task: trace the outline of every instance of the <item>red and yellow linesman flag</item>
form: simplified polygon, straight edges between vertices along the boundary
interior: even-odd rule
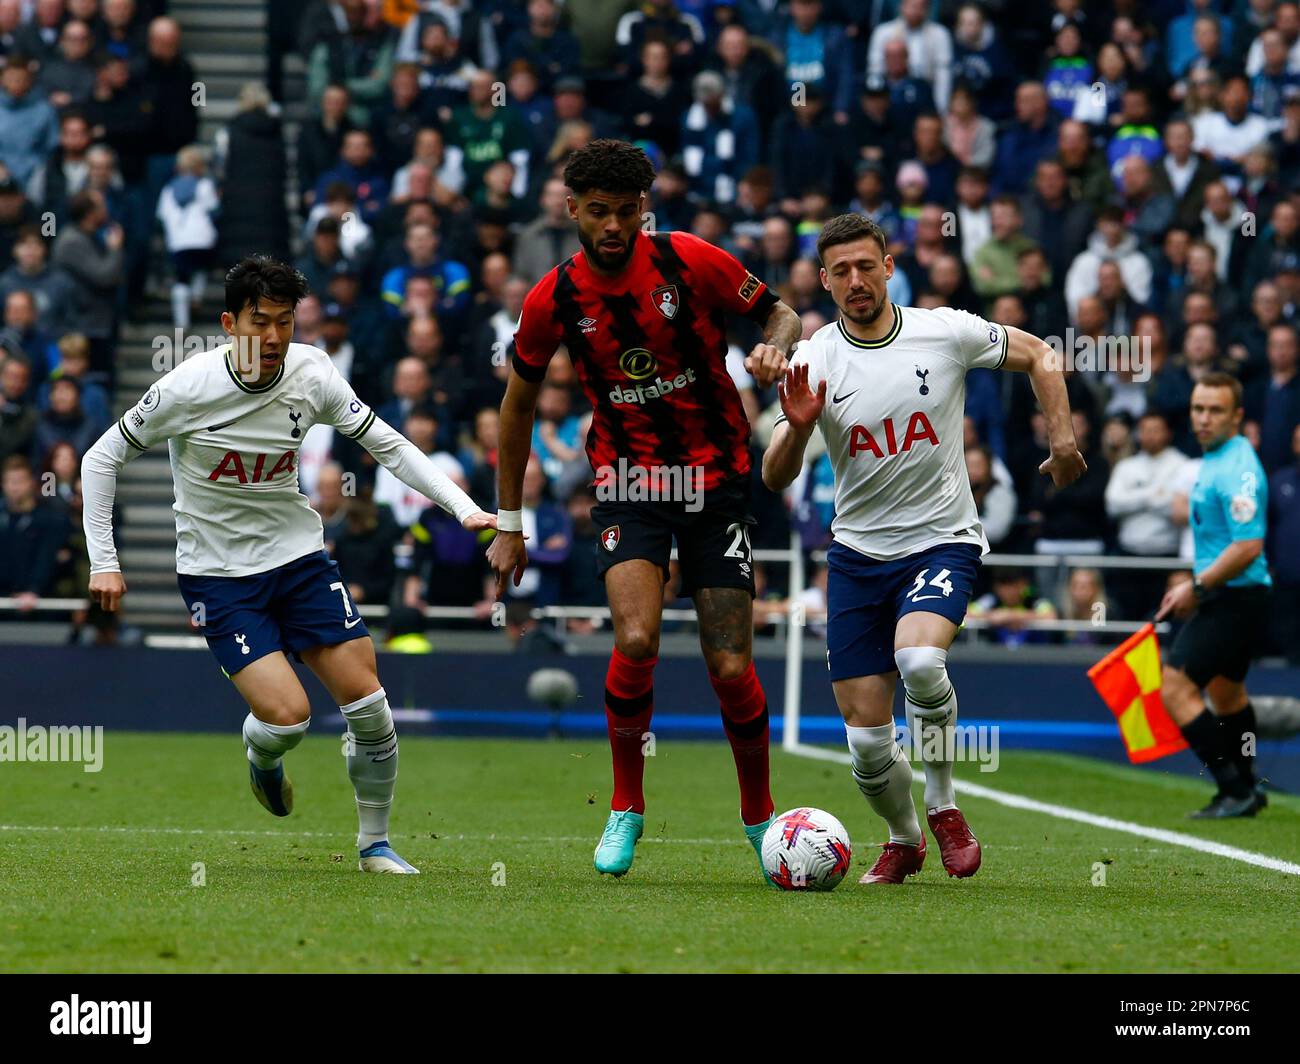
[[[1158,642],[1153,625],[1149,622],[1087,671],[1089,679],[1115,716],[1131,763],[1144,763],[1187,749],[1187,744],[1177,726],[1167,714],[1161,699],[1161,668]]]

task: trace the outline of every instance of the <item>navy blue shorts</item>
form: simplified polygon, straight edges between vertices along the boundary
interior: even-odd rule
[[[895,630],[898,620],[907,613],[919,611],[938,613],[960,626],[972,594],[981,553],[978,545],[945,543],[896,560],[876,561],[836,541],[828,550],[827,627],[828,664],[832,681],[897,672],[894,657]]]
[[[241,577],[178,575],[179,590],[223,670],[228,677],[262,657],[277,651],[295,654],[310,647],[334,645],[370,634],[353,603],[337,565],[324,550],[259,574]]]

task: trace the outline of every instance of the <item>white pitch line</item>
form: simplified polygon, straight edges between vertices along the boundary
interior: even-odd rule
[[[41,833],[50,832],[126,833],[213,836],[343,839],[347,834],[319,832],[134,826],[62,825],[24,825],[0,824],[0,831]],[[491,834],[481,836],[439,833],[433,841],[457,841],[523,843],[591,843],[596,836],[507,836]],[[723,846],[744,841],[738,837],[726,839],[694,838],[670,838],[645,836],[639,842],[648,843]],[[399,835],[402,839],[428,837],[419,835]]]
[[[1028,798],[961,780],[954,780],[954,789],[958,792],[989,800],[1007,807],[1044,814],[1053,817],[1129,834],[1225,858],[1287,874],[1300,876],[1300,865],[1262,854],[1187,834],[1148,826]],[[796,755],[851,765],[851,758],[847,753],[799,744],[788,751]],[[922,779],[924,774],[918,773],[916,779]]]

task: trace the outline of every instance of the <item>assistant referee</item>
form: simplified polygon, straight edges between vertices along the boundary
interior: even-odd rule
[[[1209,373],[1194,387],[1190,407],[1192,428],[1205,454],[1189,503],[1194,544],[1194,577],[1167,590],[1155,618],[1190,617],[1175,640],[1162,671],[1162,699],[1167,710],[1219,786],[1211,803],[1189,816],[1210,819],[1254,816],[1267,802],[1254,774],[1255,714],[1244,683],[1252,659],[1266,643],[1271,582],[1264,553],[1268,482],[1262,465],[1250,443],[1239,434],[1243,416],[1241,384],[1229,374]]]

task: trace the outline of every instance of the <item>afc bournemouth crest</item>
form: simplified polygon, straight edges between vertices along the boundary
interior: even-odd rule
[[[605,529],[601,535],[601,543],[604,549],[610,552],[614,551],[619,543],[620,535],[620,526],[616,525]]]
[[[657,309],[667,318],[671,320],[675,317],[679,309],[679,299],[676,284],[671,284],[655,289],[652,293],[652,301]]]

